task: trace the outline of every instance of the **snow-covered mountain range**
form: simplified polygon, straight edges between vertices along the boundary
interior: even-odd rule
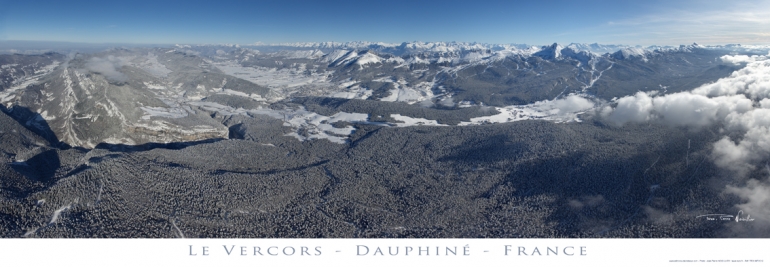
[[[477,123],[513,121],[534,118],[562,121],[577,120],[576,115],[613,99],[638,92],[662,89],[675,93],[728,75],[738,67],[720,61],[719,57],[729,53],[767,54],[768,47],[731,45],[721,46],[684,45],[677,47],[648,47],[589,44],[535,46],[445,42],[413,42],[397,44],[361,42],[328,43],[297,43],[250,46],[228,45],[179,45],[169,48],[147,48],[113,49],[97,53],[65,55],[50,53],[45,56],[3,56],[0,99],[7,110],[19,107],[31,110],[26,119],[32,125],[47,124],[61,141],[73,146],[94,147],[100,143],[139,144],[149,142],[163,143],[228,137],[228,129],[213,116],[264,114],[285,119],[287,124],[306,138],[327,138],[341,143],[354,128],[332,129],[325,125],[335,121],[300,108],[276,110],[270,106],[300,97],[327,97],[376,101],[384,105],[389,102],[401,102],[428,108],[435,107],[452,109],[489,106],[508,117],[491,119],[466,118],[462,125]],[[570,96],[591,99],[590,104],[569,113],[543,110]],[[398,122],[397,117],[387,116],[384,121],[396,126],[412,125]],[[361,114],[354,116],[357,123],[378,121]]]

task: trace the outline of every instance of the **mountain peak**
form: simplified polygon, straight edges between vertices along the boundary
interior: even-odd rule
[[[535,56],[540,57],[544,59],[557,59],[561,57],[561,51],[563,47],[557,43],[553,43],[552,45],[546,46],[541,47],[541,50],[533,54]]]

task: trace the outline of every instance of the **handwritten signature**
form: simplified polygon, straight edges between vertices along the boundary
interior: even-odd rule
[[[696,218],[700,218],[703,217],[708,221],[725,221],[746,222],[750,222],[755,220],[748,214],[745,215],[745,217],[742,217],[744,214],[743,210],[741,210],[736,214],[738,215],[718,214],[708,214],[696,216]]]

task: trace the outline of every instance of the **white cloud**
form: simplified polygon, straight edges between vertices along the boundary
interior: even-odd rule
[[[713,150],[714,162],[717,166],[737,172],[741,177],[754,168],[752,165],[748,164],[749,160],[754,158],[750,152],[750,143],[742,141],[738,143],[731,141],[729,137],[724,137],[713,145]]]
[[[748,224],[753,224],[755,230],[762,230],[767,231],[767,228],[770,227],[770,185],[755,179],[750,179],[744,187],[727,186],[725,192],[739,196],[745,202],[735,206],[741,211],[740,218],[749,219],[755,219],[752,221],[748,221],[743,224],[732,224],[735,226],[742,226]]]
[[[729,130],[740,131],[746,131],[760,127],[770,127],[770,109],[762,108],[757,108],[750,111],[743,113],[731,113],[725,117],[726,126]]]
[[[664,121],[674,125],[697,126],[704,126],[710,124],[715,120],[718,104],[714,101],[704,96],[687,93],[677,93],[653,98],[653,105],[656,112],[661,116]]]
[[[440,105],[448,107],[452,107],[455,106],[454,99],[453,101],[452,97],[447,97],[445,98],[440,100],[438,103]]]
[[[619,125],[622,125],[629,122],[643,122],[650,119],[652,109],[653,109],[652,99],[646,92],[638,92],[633,96],[627,96],[617,100],[617,107],[612,111],[606,110],[601,113],[609,115],[607,115],[609,119]]]
[[[435,106],[435,105],[431,99],[425,99],[427,100],[420,101],[419,104],[422,107],[429,108]]]
[[[551,101],[554,108],[558,110],[558,114],[562,115],[590,109],[594,107],[594,102],[585,98],[573,94],[568,96],[564,98]]]
[[[109,80],[119,82],[124,82],[128,80],[128,77],[124,74],[117,70],[125,64],[124,60],[113,56],[109,56],[104,58],[95,57],[91,58],[87,61],[85,65],[86,69],[92,72],[98,73],[104,76]]]
[[[735,65],[739,65],[742,63],[747,63],[766,60],[768,58],[765,56],[761,56],[755,55],[751,56],[745,55],[726,55],[719,58],[726,63],[731,63]]]
[[[765,58],[761,61],[755,61],[748,63],[746,67],[734,72],[728,77],[719,80],[713,83],[704,85],[693,90],[693,93],[711,97],[728,95],[745,94],[751,98],[756,100],[770,97],[770,60]]]
[[[665,123],[677,126],[707,126],[733,113],[743,113],[752,109],[753,102],[741,95],[715,97],[711,98],[701,95],[693,94],[689,92],[683,92],[652,97],[653,93],[638,92],[633,96],[627,96],[617,100],[617,106],[613,109],[607,109],[601,113],[614,123],[621,125],[631,122],[644,122],[654,119],[659,119]]]
[[[770,109],[770,99],[762,99],[760,102],[760,106],[764,109]]]
[[[734,72],[728,77],[720,79],[715,82],[698,87],[689,92],[682,92],[665,95],[658,95],[639,92],[633,96],[626,96],[616,101],[617,105],[614,109],[602,112],[608,119],[619,124],[624,124],[630,122],[643,122],[654,118],[658,118],[667,123],[679,126],[705,126],[717,122],[726,121],[729,128],[746,130],[760,125],[765,126],[770,126],[770,119],[764,119],[763,115],[769,115],[770,100],[766,100],[770,95],[770,59],[748,63],[746,67]]]
[[[736,171],[742,176],[755,168],[754,164],[770,156],[770,129],[766,127],[753,128],[748,130],[740,141],[736,143],[731,141],[726,137],[714,144],[713,153],[715,159],[715,163],[720,167]]]

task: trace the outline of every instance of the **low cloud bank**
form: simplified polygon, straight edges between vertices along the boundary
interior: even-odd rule
[[[109,80],[117,82],[124,82],[128,81],[128,77],[124,74],[118,71],[125,63],[122,59],[113,56],[109,56],[104,58],[95,57],[91,58],[86,62],[85,67],[89,71],[101,74]]]
[[[714,144],[713,155],[716,164],[720,167],[733,170],[743,174],[755,169],[755,164],[770,155],[770,59],[765,56],[739,56],[723,56],[721,60],[731,63],[747,63],[746,67],[734,72],[728,77],[720,79],[714,83],[703,85],[688,92],[659,95],[655,92],[639,92],[632,96],[628,96],[618,99],[616,107],[605,107],[602,113],[609,120],[619,125],[657,120],[675,126],[686,126],[699,127],[711,125],[715,123],[723,123],[726,130],[743,133],[743,139],[734,141],[726,137]]]
[[[753,101],[742,95],[733,95],[714,97],[709,97],[692,92],[683,92],[658,96],[655,91],[647,93],[639,92],[632,96],[627,96],[617,100],[617,105],[614,109],[606,106],[603,113],[610,120],[619,125],[631,122],[644,122],[652,120],[659,120],[675,126],[706,126],[721,120],[731,114],[742,114],[752,110]]]
[[[558,109],[557,113],[561,115],[580,111],[584,111],[595,107],[594,102],[590,100],[580,96],[572,94],[564,98],[555,100],[550,102],[554,109]]]
[[[656,92],[639,92],[634,95],[617,99],[615,108],[608,106],[601,111],[602,116],[618,125],[654,121],[658,121],[675,126],[701,127],[720,123],[726,131],[736,133],[740,136],[736,141],[727,136],[714,143],[711,156],[715,164],[721,168],[732,171],[737,178],[744,179],[760,166],[766,166],[770,157],[770,56],[755,56],[737,55],[720,57],[723,62],[734,64],[746,64],[745,67],[713,83],[703,85],[688,92],[660,95]],[[749,179],[743,187],[728,186],[724,192],[739,196],[744,203],[735,206],[755,218],[761,217],[767,219],[763,227],[770,227],[770,183],[766,180]]]

